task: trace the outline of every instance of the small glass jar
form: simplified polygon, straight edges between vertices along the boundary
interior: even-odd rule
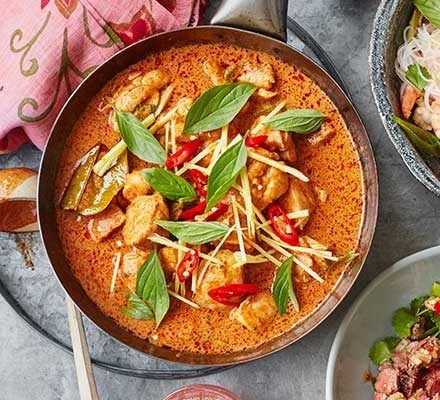
[[[163,400],[239,400],[239,398],[235,395],[229,391],[218,386],[197,384],[183,387],[166,396]]]

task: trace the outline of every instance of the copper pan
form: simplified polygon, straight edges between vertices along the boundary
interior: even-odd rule
[[[41,162],[38,195],[38,206],[40,229],[43,242],[54,271],[64,289],[81,311],[100,328],[117,340],[143,353],[163,359],[187,364],[210,365],[232,365],[260,358],[279,350],[293,343],[311,331],[330,314],[346,295],[359,273],[369,250],[376,224],[378,197],[377,175],[375,161],[366,130],[353,105],[340,87],[324,70],[308,57],[281,41],[261,34],[235,28],[216,26],[203,26],[159,34],[127,47],[112,57],[98,68],[76,89],[63,108],[54,124]],[[317,83],[328,95],[341,113],[350,132],[360,160],[363,173],[363,188],[364,204],[358,251],[361,255],[353,265],[345,271],[332,292],[312,314],[289,331],[257,348],[224,355],[205,355],[179,352],[166,348],[159,347],[137,337],[119,326],[110,318],[103,314],[88,296],[74,276],[63,253],[57,230],[54,195],[56,177],[62,151],[72,127],[89,102],[109,80],[126,68],[152,54],[172,47],[198,43],[211,43],[221,42],[259,50],[276,56],[299,69]],[[285,2],[268,2],[268,8],[252,20],[252,5],[258,10],[255,4],[267,4],[263,2],[253,1],[244,2],[251,6],[245,13],[237,7],[237,1],[232,1],[232,10],[224,3],[216,17],[219,24],[223,14],[227,16],[229,24],[237,25],[239,20],[245,16],[245,25],[281,38],[285,37],[285,25],[273,23],[279,15],[285,15]],[[264,14],[268,18],[260,18]]]

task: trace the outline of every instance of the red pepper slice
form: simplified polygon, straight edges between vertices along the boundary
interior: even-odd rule
[[[214,300],[220,303],[230,306],[236,306],[240,304],[240,301],[235,301],[232,299],[246,295],[255,293],[259,291],[259,286],[256,284],[228,284],[208,291],[208,295]]]
[[[267,213],[272,223],[273,228],[276,234],[281,240],[290,245],[295,246],[299,244],[299,237],[295,228],[291,220],[287,216],[283,209],[277,204],[270,204],[267,209]]]
[[[434,312],[439,315],[440,315],[440,300],[438,301],[434,304]]]
[[[206,216],[205,220],[208,221],[214,221],[227,212],[227,211],[229,207],[228,205],[224,203],[220,203],[213,207],[213,211],[212,211]]]
[[[200,195],[206,197],[207,193],[206,184],[207,186],[208,181],[208,177],[201,172],[201,171],[193,169],[192,168],[189,172],[189,173],[195,185],[197,190]]]
[[[201,143],[201,139],[196,139],[187,143],[180,149],[176,152],[168,157],[164,165],[169,169],[173,169],[175,167],[179,166],[189,160],[194,154],[197,150]]]
[[[186,281],[191,275],[194,270],[198,267],[200,259],[199,254],[195,249],[190,249],[185,255],[179,264],[177,268],[177,273],[180,283]]]
[[[206,201],[201,201],[200,203],[195,206],[181,212],[179,216],[179,220],[183,220],[190,221],[194,220],[195,216],[203,214],[205,210],[206,206]]]
[[[260,146],[265,143],[268,137],[267,135],[259,135],[255,136],[248,136],[245,140],[245,145],[248,147],[256,147]]]

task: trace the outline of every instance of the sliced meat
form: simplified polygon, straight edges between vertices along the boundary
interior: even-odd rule
[[[149,253],[139,249],[134,246],[130,251],[124,254],[122,258],[122,267],[121,269],[123,274],[125,287],[128,287],[131,292],[135,292],[136,288],[136,284],[137,274],[142,265],[148,257]]]
[[[279,203],[286,213],[289,213],[301,210],[308,209],[310,216],[316,206],[316,202],[313,190],[309,183],[303,182],[296,178],[291,176],[290,178],[287,192],[280,198]],[[308,221],[309,217],[304,217],[296,220],[296,226],[303,230]]]
[[[213,300],[208,294],[209,291],[218,287],[229,284],[236,284],[243,283],[244,276],[242,266],[234,266],[236,262],[233,252],[228,250],[220,250],[215,257],[221,261],[223,265],[214,264],[210,264],[204,276],[202,281],[195,294],[194,301],[202,307],[218,311],[231,309],[230,307]],[[203,272],[206,261],[202,261],[200,269]]]
[[[374,386],[376,391],[380,393],[384,393],[388,395],[398,391],[399,375],[398,370],[394,368],[391,362],[387,361],[380,365],[377,378]]]
[[[120,227],[125,221],[125,216],[121,209],[115,204],[110,204],[105,210],[96,215],[89,221],[88,226],[88,230],[92,239],[97,242],[99,242],[110,235],[113,231]]]
[[[286,173],[278,169],[256,160],[250,159],[247,165],[253,203],[259,210],[263,210],[270,204],[282,196],[288,188],[289,182],[289,178]],[[277,154],[261,148],[258,148],[253,150],[266,157],[278,160]]]
[[[257,66],[249,63],[245,63],[243,67],[244,72],[237,78],[238,81],[250,83],[260,88],[265,89],[270,89],[275,82],[274,72],[271,64],[267,63],[262,64]]]
[[[387,396],[386,395],[377,393],[376,395],[384,395],[385,397],[380,397],[376,398],[375,396],[374,400],[382,400],[380,399],[389,400],[407,400],[405,396],[402,393],[398,392],[396,393],[391,394],[393,395]]]
[[[178,262],[178,253],[177,249],[169,247],[163,247],[159,250],[158,254],[165,276],[168,281],[176,270]]]
[[[158,69],[143,74],[137,77],[127,85],[120,89],[115,96],[115,108],[119,111],[132,111],[141,103],[146,99],[153,95],[155,91],[165,86],[169,81],[168,75],[163,71]]]
[[[430,398],[423,389],[418,389],[411,397],[410,396],[408,400],[431,400]]]
[[[258,135],[267,135],[267,140],[262,146],[268,150],[275,152],[279,154],[281,159],[289,163],[294,163],[297,159],[297,157],[295,145],[293,141],[291,133],[273,129],[268,126],[263,126],[258,133]],[[258,125],[261,121],[263,117],[260,117],[255,121],[254,126]]]
[[[425,385],[426,391],[430,397],[432,397],[437,394],[440,394],[440,365],[431,368],[425,377]]]
[[[248,329],[251,330],[261,327],[269,323],[277,314],[277,308],[274,299],[270,292],[268,290],[259,292],[248,297],[242,302],[238,308],[234,308],[230,314],[230,318],[238,321]]]
[[[141,171],[134,171],[127,175],[125,184],[122,193],[124,198],[132,202],[136,197],[149,194],[151,190],[150,186],[144,178],[141,173]]]
[[[156,193],[148,196],[137,196],[127,208],[126,213],[126,222],[122,231],[123,236],[126,244],[130,246],[146,246],[148,242],[148,237],[157,231],[158,227],[155,223],[156,220],[162,219],[169,220],[169,213],[168,208],[163,198],[160,194]]]

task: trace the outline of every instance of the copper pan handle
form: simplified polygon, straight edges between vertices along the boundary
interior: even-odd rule
[[[245,29],[265,34],[274,37],[283,41],[287,41],[286,19],[287,21],[287,8],[288,0],[222,0],[215,13],[211,18],[210,23],[217,25],[223,25]]]

